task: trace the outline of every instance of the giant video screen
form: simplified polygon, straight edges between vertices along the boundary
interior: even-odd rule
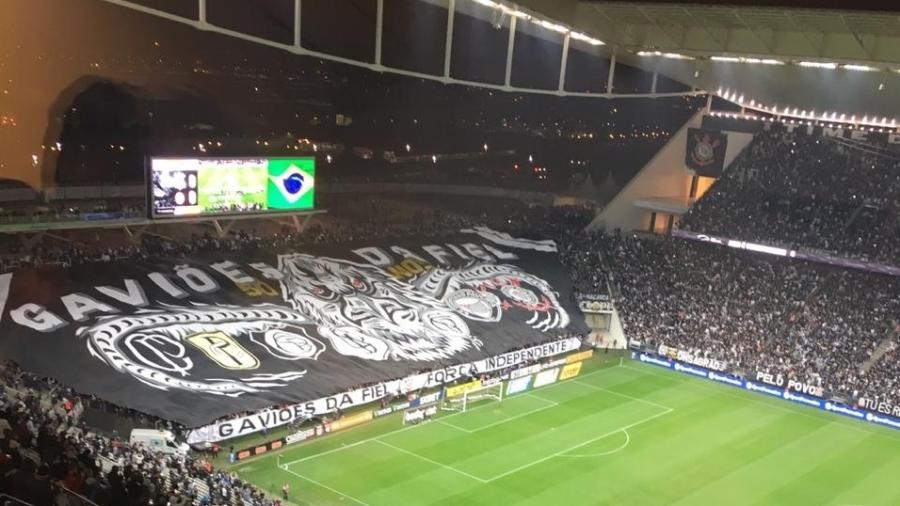
[[[164,218],[295,211],[313,209],[315,200],[315,158],[255,158],[243,157],[239,158],[151,158],[148,178],[151,218]]]

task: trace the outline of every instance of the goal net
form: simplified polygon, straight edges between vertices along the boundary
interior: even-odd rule
[[[497,402],[503,400],[503,382],[492,385],[479,387],[454,396],[445,396],[440,405],[442,411],[465,411],[473,406],[490,402]]]

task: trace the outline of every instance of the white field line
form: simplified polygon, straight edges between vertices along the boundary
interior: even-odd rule
[[[678,383],[714,392],[731,397],[742,399],[749,402],[760,404],[782,411],[813,419],[833,418],[830,423],[853,430],[879,436],[894,441],[899,440],[889,432],[877,431],[875,426],[870,428],[864,425],[845,423],[846,418],[835,416],[828,416],[829,412],[813,411],[808,407],[782,401],[731,387],[721,389],[724,385],[717,383],[694,381],[689,381],[693,379],[697,380],[701,379],[683,375],[651,370],[624,365],[622,368],[664,378],[674,379]],[[740,395],[741,391],[751,395]]]
[[[279,468],[286,472],[320,487],[328,490],[340,496],[348,499],[362,506],[370,506],[369,504],[356,498],[339,491],[329,486],[288,469],[287,464]]]
[[[395,450],[414,457],[467,477],[485,484],[487,482],[483,479],[448,465],[436,461],[409,450],[391,444],[376,438],[374,441]]]
[[[559,403],[551,400],[536,396],[525,394],[546,403],[548,403],[541,407],[530,410],[495,422],[472,429],[468,429],[439,419],[437,421],[442,424],[470,434],[479,432],[483,430],[509,422],[553,407],[559,406]]]
[[[669,408],[666,410],[637,421],[623,427],[621,427],[585,441],[566,449],[554,453],[510,470],[485,480],[489,483],[534,466],[544,462],[553,458],[559,457],[569,452],[585,446],[591,443],[609,436],[616,433],[650,421],[670,413],[675,409]]]
[[[294,460],[283,463],[284,466],[289,466],[298,463],[314,459],[322,456],[341,451],[375,440],[422,426],[422,424],[405,426],[399,429],[366,439],[343,445],[339,447],[335,448]],[[607,371],[618,369],[622,366],[614,366],[601,369],[579,376],[580,378],[589,377]],[[479,406],[465,412],[457,412],[441,417],[437,420],[442,420],[491,405],[491,404]],[[567,384],[571,382],[570,380],[564,380],[541,388],[541,390],[549,389],[559,385]],[[548,399],[541,399],[553,402]]]
[[[590,454],[568,454],[558,455],[558,457],[563,458],[587,458],[605,456],[618,452],[622,450],[627,447],[630,442],[630,435],[627,430],[620,430],[625,434],[626,438],[624,443],[617,448],[608,451]]]
[[[640,402],[657,407],[664,409],[674,409],[669,406],[667,406],[640,398],[635,397],[588,383],[578,380],[574,380],[571,382],[578,384],[600,391],[606,392],[620,397]]]

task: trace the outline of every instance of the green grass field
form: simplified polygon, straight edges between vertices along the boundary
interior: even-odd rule
[[[900,433],[626,360],[623,365],[593,370],[578,377],[495,402],[482,403],[463,413],[446,415],[418,426],[404,427],[398,414],[241,463],[232,468],[242,477],[275,494],[286,481],[291,487],[290,501],[295,504],[395,506],[400,505],[769,505],[900,505]]]

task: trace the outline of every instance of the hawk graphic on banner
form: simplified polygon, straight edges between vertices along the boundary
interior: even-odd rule
[[[361,384],[372,384],[426,369],[470,362],[554,339],[562,332],[580,332],[584,326],[570,316],[578,311],[572,302],[571,287],[558,261],[555,242],[513,238],[484,228],[437,238],[409,238],[399,244],[380,241],[363,247],[317,246],[303,252],[267,252],[198,254],[193,258],[111,263],[98,270],[90,265],[47,269],[23,269],[0,276],[0,308],[5,308],[0,328],[5,334],[0,351],[34,373],[53,377],[79,391],[94,394],[112,402],[195,426],[231,413],[325,397]]]

